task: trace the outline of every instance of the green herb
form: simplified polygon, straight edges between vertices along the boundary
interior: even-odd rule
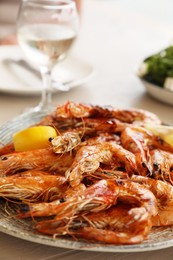
[[[148,81],[155,84],[160,85],[158,86],[163,87],[165,79],[168,77],[173,77],[173,46],[171,46],[145,59],[144,62],[147,63],[148,69],[148,71],[147,72],[143,78]]]

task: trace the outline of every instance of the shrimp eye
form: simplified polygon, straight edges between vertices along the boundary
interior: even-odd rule
[[[158,135],[157,139],[158,141],[162,146],[164,144],[164,140],[160,137]]]
[[[61,202],[59,203],[62,203],[66,201],[65,198],[61,198],[59,201]]]
[[[5,157],[1,157],[1,160],[4,161],[8,159],[8,157],[4,156]]]
[[[142,162],[142,166],[145,168],[146,167],[146,163],[144,162]]]
[[[121,166],[122,167],[118,167],[118,171],[123,171],[124,173],[125,169],[125,168]]]
[[[116,180],[116,183],[119,185],[117,186],[124,185],[124,182],[120,180]]]
[[[77,226],[73,226],[73,230],[78,230],[80,228]]]
[[[49,141],[50,142],[55,138],[51,137],[48,139]]]
[[[21,212],[28,212],[30,210],[29,206],[25,204],[26,205],[22,205],[21,208]]]
[[[159,164],[156,162],[154,162],[153,165],[155,170],[158,170],[159,168]]]

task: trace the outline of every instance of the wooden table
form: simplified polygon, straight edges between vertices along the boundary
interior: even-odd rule
[[[136,75],[136,71],[142,59],[168,45],[173,37],[173,20],[172,16],[173,2],[166,0],[153,0],[137,1],[123,0],[119,1],[113,0],[84,0],[82,10],[80,35],[73,49],[73,53],[90,63],[94,67],[95,73],[92,79],[79,87],[73,89],[67,93],[58,93],[54,95],[53,100],[55,105],[62,104],[68,100],[103,105],[112,105],[119,108],[125,108],[134,107],[147,109],[157,114],[164,122],[173,124],[173,119],[172,115],[173,107],[159,102],[150,97],[146,92],[142,84]],[[23,259],[27,260],[56,259],[71,260],[107,259],[111,260],[116,259],[126,259],[130,260],[145,259],[172,259],[173,248],[165,249],[156,251],[136,253],[109,253],[91,252],[68,250],[41,245],[22,240],[3,234],[0,235],[0,259],[16,260]],[[23,112],[26,107],[36,105],[39,100],[40,96],[23,96],[4,94],[0,93],[0,124],[1,124]]]

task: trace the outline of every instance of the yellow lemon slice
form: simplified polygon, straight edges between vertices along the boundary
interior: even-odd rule
[[[46,148],[50,146],[50,138],[53,138],[57,136],[56,130],[52,127],[48,126],[37,126],[33,127],[27,128],[21,131],[16,133],[13,135],[13,139],[14,147],[16,151],[24,151],[33,150],[37,149]]]
[[[151,131],[154,135],[160,136],[163,140],[172,146],[173,146],[173,128],[172,126],[156,125],[149,124],[145,124],[144,126],[147,130]]]

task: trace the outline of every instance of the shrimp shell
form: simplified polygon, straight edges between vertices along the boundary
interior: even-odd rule
[[[18,171],[34,169],[47,171],[52,172],[57,172],[63,174],[71,165],[73,161],[73,155],[66,153],[62,155],[57,155],[50,149],[40,149],[36,150],[23,152],[16,152],[8,154],[5,155],[0,157],[0,176],[3,177],[17,173]]]
[[[137,173],[136,162],[134,154],[126,150],[115,142],[103,142],[95,145],[85,146],[80,148],[77,153],[75,157],[74,161],[71,167],[66,171],[65,175],[66,177],[69,181],[71,186],[75,186],[79,184],[82,179],[83,179],[84,175],[93,173],[99,168],[100,164],[100,163],[107,164],[112,164],[112,168],[114,166],[113,159],[118,161],[121,161],[125,166],[127,172],[130,176],[134,173]]]
[[[116,199],[115,193],[119,190],[116,190],[116,184],[115,186],[113,182],[110,182],[105,180],[101,180],[86,189],[82,189],[84,188],[80,186],[80,190],[74,193],[67,191],[67,197],[65,193],[64,196],[64,202],[59,201],[50,203],[44,203],[43,206],[43,211],[42,208],[42,203],[30,205],[28,212],[21,213],[19,217],[27,217],[31,215],[34,216],[46,216],[55,215],[62,216],[62,217],[69,212],[73,214],[74,211],[88,211],[93,209],[94,211],[106,208],[115,203]],[[35,212],[35,208],[37,209]],[[71,194],[71,196],[68,195]]]
[[[151,163],[153,167],[153,171],[152,172],[151,177],[155,179],[164,181],[165,182],[169,182],[172,186],[173,184],[173,154],[169,152],[164,151],[157,149],[155,149],[150,152],[151,159]]]
[[[76,104],[73,102],[68,102],[62,106],[58,106],[56,111],[57,115],[57,117],[68,118],[81,118],[85,117],[96,118],[115,118],[123,122],[129,123],[138,122],[149,123],[153,122],[157,124],[161,123],[160,119],[154,114],[148,111],[140,109],[131,109],[127,110],[119,109],[114,109],[113,107],[109,106],[105,106],[103,107],[99,106],[95,106],[83,104]]]
[[[68,203],[67,201],[57,206],[56,211],[56,215],[53,219],[49,220],[42,221],[36,224],[36,229],[43,233],[49,234],[64,235],[71,234],[71,228],[74,222],[74,229],[75,227],[75,221],[84,216],[85,221],[87,218],[87,213],[97,214],[98,212],[102,215],[105,210],[111,208],[111,206],[116,207],[117,201],[119,201],[122,203],[127,203],[128,205],[132,205],[132,209],[129,212],[129,218],[137,224],[138,223],[141,228],[137,229],[139,232],[143,226],[142,234],[138,238],[134,239],[134,243],[140,242],[148,233],[151,227],[151,216],[156,215],[157,211],[156,200],[152,192],[144,188],[140,184],[134,183],[127,181],[123,181],[119,182],[111,180],[105,181],[102,180],[98,182],[100,189],[98,189],[96,194],[93,194],[93,188],[95,188],[96,184],[86,189],[86,196],[76,203],[76,199]],[[99,239],[99,232],[103,232],[105,235],[109,234],[110,230],[97,230],[92,224],[92,227],[82,228],[80,235],[87,238],[93,239],[106,242],[113,243],[113,240],[105,239]],[[91,235],[87,236],[85,232],[87,230],[97,231],[96,232],[98,235],[98,240],[97,236]],[[126,241],[119,240],[120,243],[132,243],[133,239],[129,240],[127,236]],[[118,239],[115,239],[116,234],[114,232],[114,243],[118,243]],[[107,186],[104,186],[104,190],[102,185],[100,186],[101,183],[105,185],[107,182]],[[121,212],[117,209],[119,213],[119,218],[121,218]],[[132,233],[135,237],[135,231],[134,233],[135,225]],[[116,226],[116,218],[114,224]],[[124,223],[125,226],[128,223]],[[82,224],[84,222],[79,222]]]
[[[93,213],[79,217],[72,222],[72,230],[70,230],[70,233],[76,236],[95,241],[100,241],[105,243],[118,244],[133,244],[140,243],[146,238],[150,231],[152,226],[151,222],[151,218],[148,213],[144,207],[134,208],[129,207],[129,205],[123,205],[122,203],[114,207],[113,207],[105,211],[97,213]],[[75,227],[78,229],[75,232]]]
[[[65,181],[66,181],[64,177],[61,176],[49,175],[46,173],[39,171],[28,171],[21,173],[17,174],[7,177],[1,177],[0,180],[0,197],[13,199],[16,200],[20,200],[26,203],[27,202],[46,201],[50,201],[58,197],[61,197],[66,187],[67,186],[64,186]]]
[[[172,186],[169,184],[162,181],[153,179],[147,177],[139,176],[135,176],[135,175],[131,177],[132,181],[142,184],[143,186],[149,190],[155,195],[157,202],[158,210],[158,214],[156,215],[152,218],[152,222],[153,226],[162,226],[173,225],[173,213],[172,215],[173,209],[173,186]]]
[[[69,152],[71,151],[81,143],[81,139],[80,135],[76,132],[66,132],[61,135],[56,136],[51,142],[53,148],[54,153],[62,153]]]

